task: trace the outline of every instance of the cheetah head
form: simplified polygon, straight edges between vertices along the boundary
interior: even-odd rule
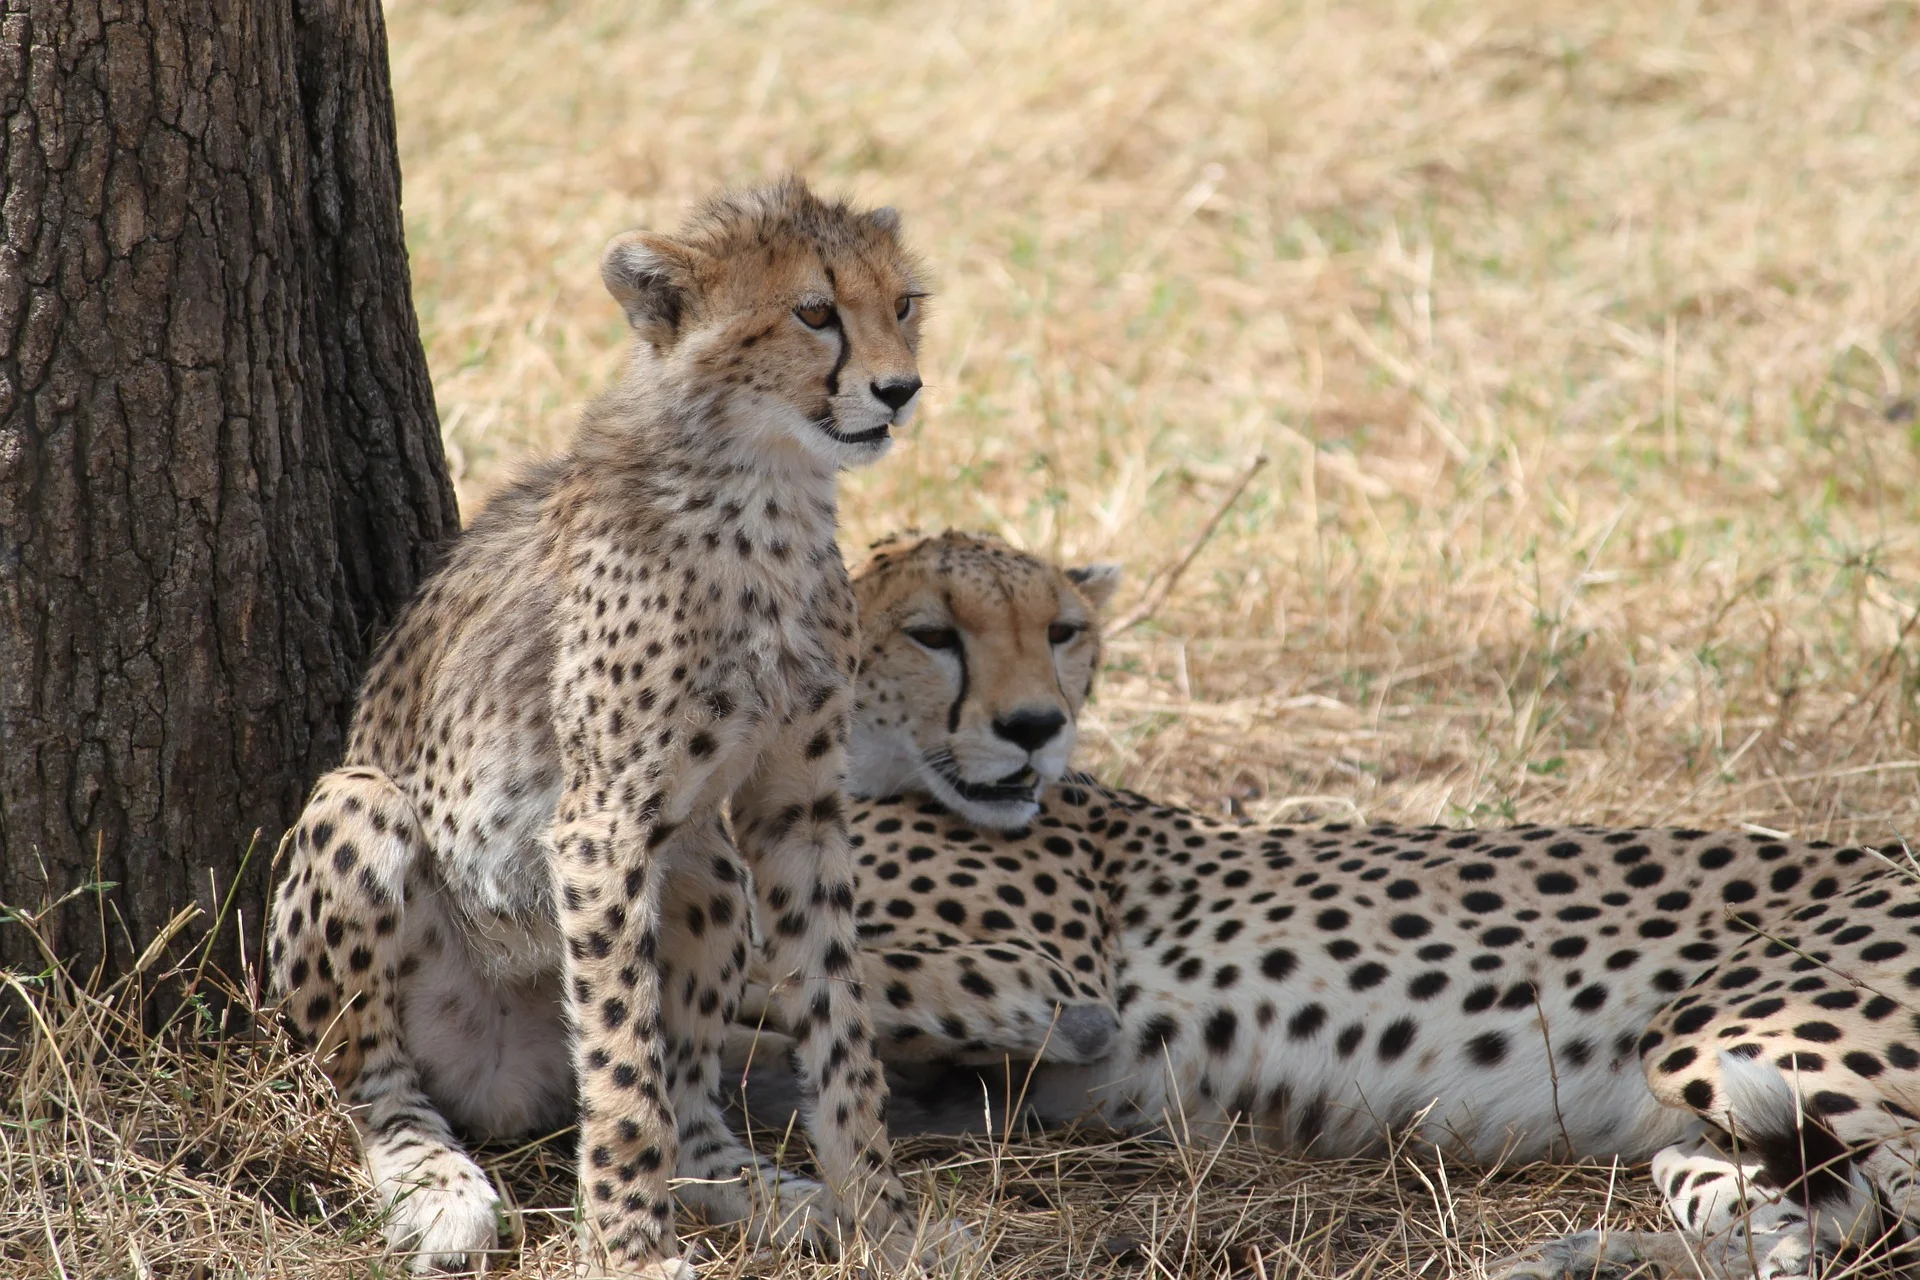
[[[888,450],[893,428],[909,422],[922,385],[916,361],[925,292],[920,268],[899,239],[899,215],[889,207],[862,212],[817,198],[797,176],[773,185],[714,198],[673,236],[637,231],[615,237],[604,250],[601,275],[625,310],[636,339],[637,356],[627,376],[632,393],[662,392],[695,412],[680,415],[735,435],[721,444],[776,454],[787,449],[829,470],[874,461]]]
[[[1018,830],[1035,818],[1044,789],[1065,774],[1075,743],[1077,717],[1100,659],[1100,613],[1119,582],[1117,565],[1064,569],[1018,551],[990,536],[951,532],[934,537],[883,544],[855,582],[863,647],[849,760],[849,791],[866,797],[924,791],[973,824],[996,830]]]

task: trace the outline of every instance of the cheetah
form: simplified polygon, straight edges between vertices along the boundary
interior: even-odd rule
[[[791,180],[709,200],[678,234],[626,233],[606,246],[601,274],[633,330],[633,353],[617,384],[588,408],[567,451],[521,478],[484,509],[380,646],[358,703],[344,765],[320,779],[290,836],[271,921],[270,966],[294,1025],[313,1041],[357,1128],[391,1243],[416,1271],[479,1266],[496,1239],[496,1195],[454,1133],[490,1137],[577,1126],[585,1266],[595,1274],[681,1278],[668,1178],[688,1208],[766,1239],[858,1223],[894,1262],[912,1256],[913,1214],[892,1165],[870,1019],[854,970],[853,883],[841,790],[856,652],[854,599],[836,541],[836,472],[878,459],[917,404],[923,273],[900,240],[898,214],[826,202]],[[750,964],[750,887],[768,924],[763,962],[784,978],[783,1015],[799,1050],[820,1184],[773,1168],[728,1130],[716,1102],[718,1046]]]
[[[1283,1148],[1330,1157],[1365,1153],[1404,1133],[1476,1161],[1554,1157],[1651,1160],[1681,1232],[1576,1236],[1495,1267],[1517,1280],[1570,1280],[1649,1261],[1685,1271],[1697,1255],[1725,1274],[1796,1275],[1852,1249],[1901,1240],[1920,1219],[1914,1184],[1920,1099],[1920,881],[1904,854],[1742,833],[1534,826],[1489,831],[1383,825],[1247,826],[1158,803],[1066,771],[1067,750],[1014,752],[1006,725],[1050,710],[1065,744],[1096,665],[1098,615],[1114,578],[1103,569],[1090,596],[1066,572],[983,537],[951,534],[886,551],[854,582],[864,628],[849,781],[859,927],[881,1054],[895,1077],[895,1128],[979,1128],[984,1083],[1005,1092],[1009,1058],[1030,1118],[1054,1124],[1089,1115],[1119,1127],[1199,1137],[1237,1130]],[[777,1069],[747,1097],[756,1111],[782,1106]]]

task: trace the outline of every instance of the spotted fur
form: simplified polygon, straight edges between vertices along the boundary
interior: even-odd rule
[[[1383,825],[1311,827],[1237,825],[1070,776],[1024,826],[990,831],[943,796],[900,794],[858,805],[851,818],[869,970],[916,939],[879,1016],[881,1053],[919,1085],[905,1101],[932,1127],[978,1126],[982,1084],[927,1071],[930,1057],[952,1065],[1011,1057],[1033,1115],[1050,1122],[1091,1113],[1117,1126],[1199,1136],[1234,1129],[1294,1150],[1334,1157],[1379,1149],[1389,1133],[1410,1133],[1459,1156],[1661,1158],[1669,1168],[1728,1170],[1708,1136],[1749,1162],[1760,1195],[1743,1205],[1742,1229],[1763,1234],[1776,1269],[1836,1255],[1913,1220],[1914,1110],[1920,1100],[1920,898],[1913,873],[1868,850],[1754,834],[1537,826],[1481,831]],[[949,965],[975,953],[1086,958],[1095,981],[1043,994],[1057,1019],[1105,1008],[1117,1019],[1112,1051],[1092,1061],[1034,1048],[1034,1034],[999,1032],[1032,997],[1020,983],[983,980],[956,998]],[[971,562],[986,578],[928,572],[943,560],[896,554],[855,585],[861,600],[887,600],[907,564],[918,596],[992,601],[1002,589],[994,576],[1043,577],[1049,567],[1000,550]],[[912,651],[886,635],[893,615],[875,614],[865,627],[860,719],[885,711],[869,689],[898,687]],[[1675,1213],[1687,1236],[1632,1247],[1672,1257],[1727,1223],[1681,1196]],[[1569,1244],[1540,1275],[1566,1280],[1619,1257]],[[936,737],[927,709],[969,694],[952,677],[921,692],[908,719]],[[853,776],[855,791],[881,795],[913,788],[900,773]],[[926,1035],[901,1011],[938,1007],[955,1023],[944,1037]],[[1843,1158],[1823,1170],[1805,1158],[1811,1133],[1830,1132]],[[1042,670],[1032,648],[992,651]],[[957,559],[968,539],[948,534],[940,555]],[[968,680],[1014,682],[972,663]],[[1746,1210],[1779,1205],[1763,1223]]]
[[[889,209],[860,214],[789,182],[709,202],[679,235],[630,234],[607,246],[602,273],[635,332],[635,354],[618,384],[590,407],[569,450],[511,487],[483,511],[381,646],[360,699],[345,765],[320,780],[293,834],[273,913],[271,964],[293,1022],[313,1039],[359,1130],[393,1243],[420,1269],[473,1266],[495,1241],[495,1194],[455,1134],[525,1134],[577,1120],[588,1270],[608,1275],[689,1276],[677,1255],[667,1179],[689,1179],[679,1197],[712,1220],[740,1222],[759,1237],[811,1232],[840,1216],[902,1256],[913,1214],[891,1164],[869,1016],[856,974],[853,884],[840,790],[856,653],[854,599],[835,541],[837,470],[877,458],[916,403],[921,284]],[[725,1127],[716,1103],[718,1047],[751,961],[749,883],[767,922],[765,964],[780,977],[780,1011],[799,1051],[822,1187],[760,1160]]]

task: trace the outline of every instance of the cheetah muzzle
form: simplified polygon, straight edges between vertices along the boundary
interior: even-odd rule
[[[1020,830],[1038,813],[1041,799],[1065,774],[1074,748],[1078,710],[1088,693],[1101,650],[1097,618],[1118,583],[1118,569],[1108,564],[1060,571],[987,539],[947,536],[908,544],[880,544],[862,581],[870,586],[861,602],[864,632],[861,686],[851,735],[849,786],[857,796],[925,792],[985,830]]]

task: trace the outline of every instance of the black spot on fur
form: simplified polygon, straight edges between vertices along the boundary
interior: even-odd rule
[[[1170,1015],[1157,1014],[1146,1023],[1142,1030],[1137,1044],[1136,1055],[1144,1059],[1158,1056],[1178,1035],[1178,1024]]]
[[[1388,976],[1388,971],[1385,966],[1376,962],[1368,962],[1355,968],[1350,975],[1350,985],[1354,991],[1366,990],[1376,986]]]
[[[1204,1037],[1209,1050],[1216,1054],[1225,1054],[1232,1046],[1237,1028],[1237,1017],[1231,1009],[1218,1009],[1209,1019],[1204,1030]]]
[[[1467,1042],[1467,1054],[1476,1065],[1486,1066],[1496,1065],[1505,1059],[1509,1046],[1506,1034],[1496,1031],[1490,1031],[1474,1037]]]
[[[1289,1020],[1287,1027],[1289,1037],[1296,1040],[1310,1039],[1327,1022],[1327,1011],[1321,1004],[1311,1003],[1298,1010]]]
[[[1271,981],[1279,982],[1285,980],[1295,969],[1298,963],[1296,954],[1286,948],[1277,948],[1267,952],[1261,963],[1262,974]]]
[[[1402,1017],[1389,1024],[1381,1034],[1378,1049],[1382,1061],[1395,1061],[1405,1053],[1417,1036],[1417,1025],[1411,1017]]]
[[[1393,917],[1388,927],[1395,937],[1405,940],[1415,940],[1431,932],[1431,924],[1425,917],[1411,913],[1405,913]]]

